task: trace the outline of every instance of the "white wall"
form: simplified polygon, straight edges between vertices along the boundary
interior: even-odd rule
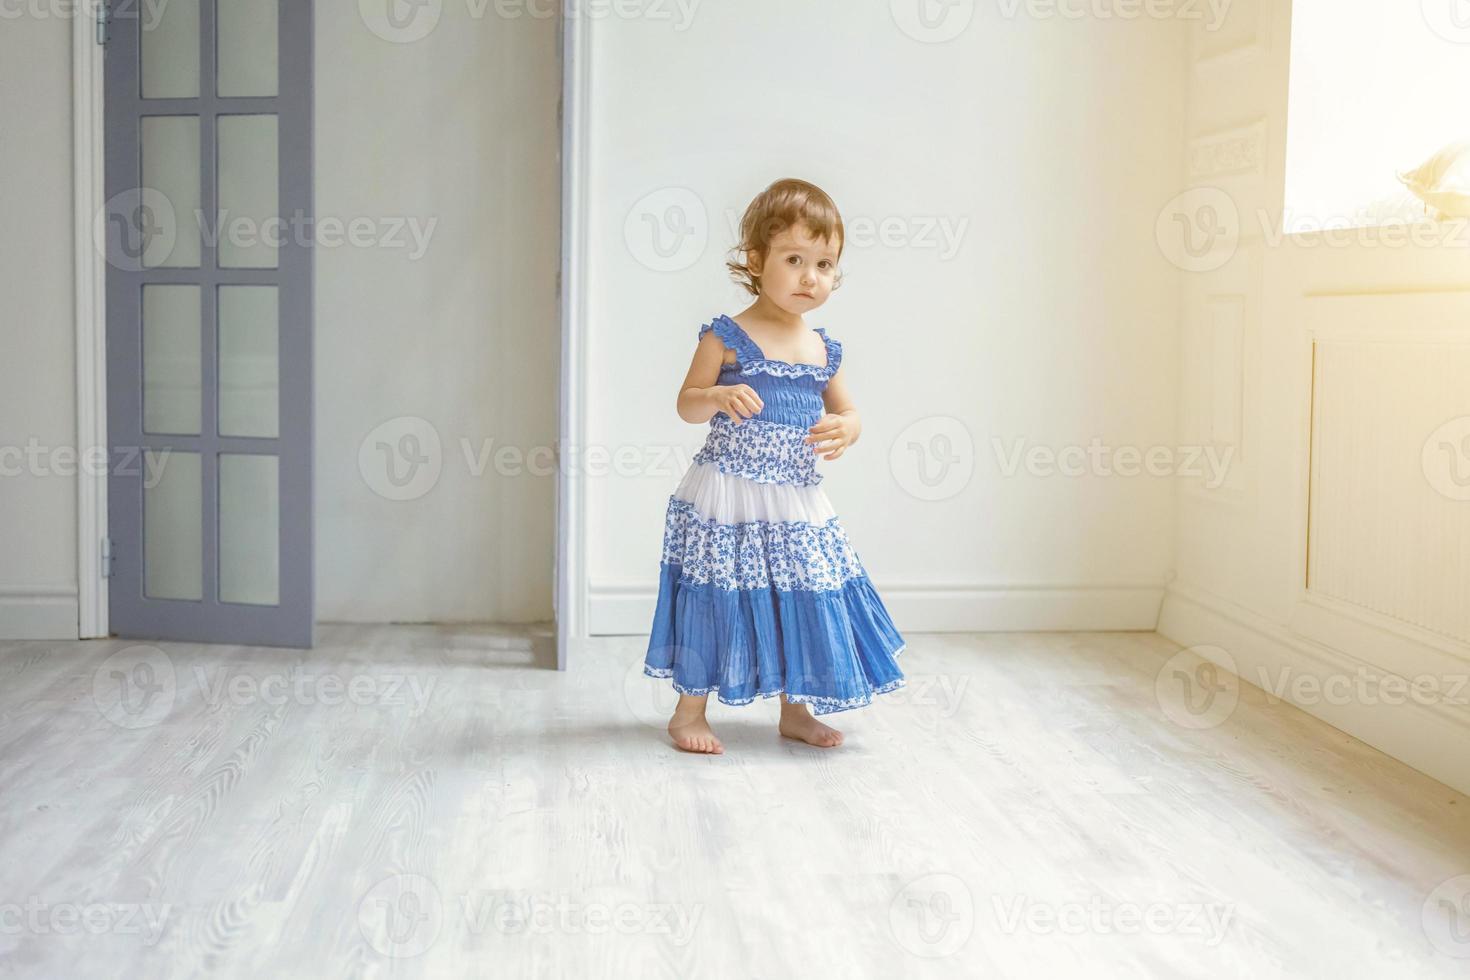
[[[476,458],[506,446],[523,453],[553,450],[557,431],[559,171],[556,109],[560,80],[556,22],[546,17],[501,18],[493,5],[444,5],[439,22],[421,40],[396,44],[367,29],[355,4],[317,4],[316,199],[319,220],[398,219],[432,229],[425,253],[389,245],[318,247],[316,259],[316,582],[319,619],[354,621],[544,621],[552,617],[553,479],[546,467],[489,464],[476,475],[464,447]],[[0,21],[0,196],[5,214],[0,282],[6,302],[0,334],[0,447],[76,446],[72,278],[71,21],[25,15]],[[0,477],[0,637],[76,638],[76,482],[74,476]],[[376,426],[391,445],[408,415],[426,420],[442,440],[438,481],[408,501],[382,497],[383,465],[359,467],[359,451]]]
[[[76,478],[57,448],[76,446],[75,351],[73,322],[70,20],[54,17],[5,19],[0,25],[0,213],[5,218],[0,236],[0,438],[0,590],[0,637],[73,638],[77,637]],[[26,447],[32,443],[42,451],[31,458]]]
[[[673,408],[702,321],[744,307],[722,266],[740,210],[770,180],[790,175],[810,179],[833,194],[850,228],[897,218],[899,245],[852,241],[844,258],[847,283],[810,319],[846,344],[844,367],[864,421],[863,439],[838,462],[818,462],[835,505],[901,629],[1153,628],[1171,558],[1172,492],[1167,478],[1005,474],[992,440],[1029,447],[1172,447],[1175,440],[1177,273],[1155,241],[1155,218],[1180,183],[1185,30],[1178,20],[1111,21],[1000,17],[1001,5],[976,5],[974,22],[948,43],[923,43],[899,28],[886,4],[758,2],[700,5],[683,31],[668,21],[608,17],[592,20],[589,273],[589,442],[646,461],[636,472],[591,479],[588,489],[592,632],[645,633],[651,619],[665,503],[706,430],[680,421]],[[708,235],[661,271],[645,223],[670,218],[681,205]],[[925,245],[926,219],[966,228],[953,255]],[[938,474],[940,436],[952,438],[953,474],[929,500],[924,475]]]

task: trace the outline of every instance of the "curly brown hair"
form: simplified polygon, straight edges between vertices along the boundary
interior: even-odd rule
[[[792,226],[804,225],[815,238],[836,242],[839,261],[845,240],[844,226],[838,209],[830,196],[815,184],[796,178],[785,178],[773,182],[750,203],[741,219],[739,243],[729,251],[736,259],[726,262],[732,279],[752,295],[760,295],[761,277],[752,271],[749,264],[752,254],[761,255],[763,267],[771,239]],[[834,290],[841,283],[840,271],[833,283]]]

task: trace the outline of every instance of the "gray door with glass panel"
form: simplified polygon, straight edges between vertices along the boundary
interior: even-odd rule
[[[312,451],[312,3],[308,0],[174,0],[161,4],[113,1],[106,27],[107,367],[109,450],[109,615],[111,632],[122,637],[303,647],[313,644]]]

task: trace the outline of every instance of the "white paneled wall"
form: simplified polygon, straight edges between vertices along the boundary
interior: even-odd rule
[[[1470,392],[1470,340],[1456,344],[1394,341],[1388,338],[1398,324],[1383,324],[1383,338],[1373,341],[1324,341],[1316,344],[1313,408],[1308,574],[1308,590],[1470,644],[1470,599],[1464,588],[1470,577]]]
[[[1388,231],[1282,236],[1292,7],[1276,0],[1236,0],[1219,31],[1193,26],[1188,88],[1186,172],[1199,232],[1223,215],[1226,231],[1187,262],[1180,315],[1183,440],[1233,450],[1227,477],[1211,488],[1199,480],[1180,480],[1176,524],[1176,573],[1163,604],[1158,630],[1256,684],[1461,790],[1470,791],[1470,647],[1465,642],[1470,590],[1470,504],[1445,495],[1454,463],[1470,476],[1470,445],[1454,422],[1470,415],[1465,382],[1470,328],[1470,259],[1466,236],[1448,228],[1424,243]],[[1430,693],[1405,697],[1409,683]]]

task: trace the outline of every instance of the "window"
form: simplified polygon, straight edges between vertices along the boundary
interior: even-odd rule
[[[1287,130],[1284,230],[1288,232],[1381,224],[1426,216],[1425,203],[1408,190],[1396,174],[1413,171],[1448,144],[1470,141],[1470,0],[1295,0],[1293,7]]]

